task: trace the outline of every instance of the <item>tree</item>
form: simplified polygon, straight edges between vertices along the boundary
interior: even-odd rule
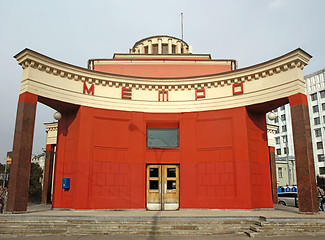
[[[41,202],[42,192],[42,187],[41,180],[43,175],[43,171],[39,165],[38,163],[31,163],[30,179],[29,188],[29,195],[28,197],[30,202],[37,202],[37,203]]]
[[[0,163],[0,172],[3,173],[4,173],[5,169],[5,164]]]
[[[5,164],[1,164],[0,162],[0,185],[3,186],[3,181],[5,181]]]

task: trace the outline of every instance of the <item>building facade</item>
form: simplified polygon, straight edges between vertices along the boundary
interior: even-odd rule
[[[290,110],[290,106],[291,105],[287,104],[273,110],[277,117],[272,121],[267,118],[267,123],[275,125],[277,129],[274,135],[275,141],[275,153],[276,167],[277,181],[278,187],[293,186],[297,185],[295,165],[294,145],[292,131],[291,114]]]
[[[324,155],[325,137],[324,133],[325,125],[325,83],[324,79],[325,69],[323,69],[312,74],[305,76],[306,86],[306,91],[308,99],[311,131],[312,140],[313,144],[313,148],[315,167],[315,173],[320,176],[325,177],[325,159]]]
[[[325,69],[321,70],[305,76],[306,88],[306,93],[308,101],[310,122],[315,170],[316,177],[317,176],[325,177],[324,146],[325,142],[324,140],[325,118],[325,90],[324,75]],[[278,117],[273,121],[267,119],[267,123],[276,125],[278,129],[275,134],[275,149],[277,169],[277,180],[279,186],[296,185],[295,170],[294,144],[293,141],[290,105],[286,104],[274,110]],[[290,151],[286,151],[287,147]]]
[[[21,135],[32,136],[33,132],[30,124],[24,127],[28,121],[34,121],[37,101],[57,110],[59,115],[52,203],[52,208],[85,209],[127,209],[176,210],[182,208],[237,209],[273,208],[270,165],[265,113],[289,102],[292,107],[293,131],[297,133],[294,150],[299,152],[296,163],[302,171],[298,173],[298,186],[301,201],[299,207],[302,212],[318,212],[314,167],[306,171],[312,159],[309,132],[302,127],[310,123],[303,117],[308,111],[302,68],[308,63],[311,56],[302,50],[298,49],[264,63],[242,69],[235,69],[235,60],[213,60],[209,54],[193,54],[190,45],[180,39],[168,36],[154,36],[137,41],[128,54],[115,54],[112,59],[90,59],[87,69],[78,67],[52,59],[27,48],[14,57],[24,69],[15,130],[24,129],[25,133],[15,133],[13,156],[13,177],[10,177],[8,211],[24,210],[23,177],[27,169],[20,166],[29,165],[19,148],[30,149],[31,141],[22,141]],[[51,143],[47,148],[47,156],[51,156],[54,151]]]

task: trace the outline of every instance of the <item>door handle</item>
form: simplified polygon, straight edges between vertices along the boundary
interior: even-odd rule
[[[161,184],[159,184],[159,192],[161,195]]]
[[[164,193],[168,192],[167,191],[167,187],[165,182],[164,184]]]

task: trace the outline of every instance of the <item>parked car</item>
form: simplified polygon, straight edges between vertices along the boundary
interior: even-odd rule
[[[298,207],[298,196],[297,192],[280,192],[282,193],[278,193],[278,204],[286,206],[291,206]]]

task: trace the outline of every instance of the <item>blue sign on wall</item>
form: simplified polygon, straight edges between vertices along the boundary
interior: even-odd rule
[[[70,189],[70,178],[63,178],[62,181],[62,189]]]

